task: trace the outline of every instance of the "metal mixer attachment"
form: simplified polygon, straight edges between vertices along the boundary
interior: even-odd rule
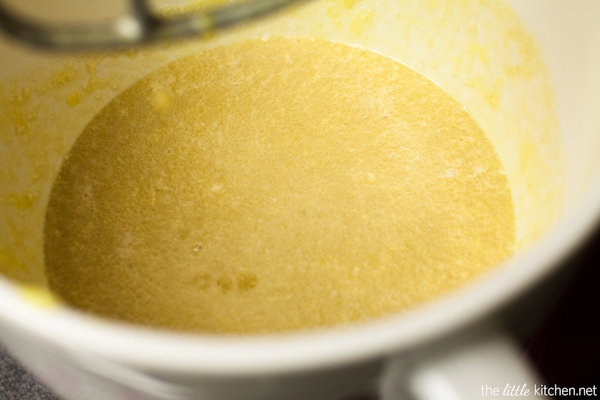
[[[249,0],[223,5],[205,10],[169,17],[158,16],[144,0],[130,0],[131,10],[128,14],[107,22],[90,25],[78,24],[74,25],[50,24],[29,20],[12,12],[0,1],[0,29],[10,36],[19,40],[41,48],[52,50],[90,50],[129,46],[166,40],[193,37],[200,37],[242,22],[258,18],[299,0]]]

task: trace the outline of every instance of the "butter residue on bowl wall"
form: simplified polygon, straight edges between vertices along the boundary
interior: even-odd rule
[[[43,237],[44,217],[51,187],[64,157],[89,121],[116,95],[147,74],[171,61],[199,50],[243,39],[276,36],[314,37],[365,47],[401,61],[428,76],[461,102],[488,135],[504,166],[512,189],[516,217],[517,249],[524,250],[552,225],[562,211],[563,173],[559,128],[554,112],[553,91],[548,72],[535,44],[513,11],[503,2],[495,0],[422,0],[405,1],[347,0],[341,1],[324,0],[305,3],[275,17],[202,40],[168,44],[104,55],[82,56],[55,59],[43,65],[34,65],[3,80],[0,85],[0,159],[6,160],[0,171],[0,223],[0,270],[9,278],[22,282],[44,284]]]

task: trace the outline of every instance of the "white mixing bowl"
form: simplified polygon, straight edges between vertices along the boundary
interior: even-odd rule
[[[0,339],[12,353],[66,399],[292,399],[331,400],[374,389],[386,400],[413,396],[420,399],[468,399],[481,397],[481,386],[503,387],[507,384],[533,384],[535,378],[512,345],[514,338],[527,333],[543,315],[547,305],[570,270],[566,261],[594,227],[600,210],[600,28],[600,2],[593,0],[366,0],[315,0],[276,18],[208,39],[102,56],[61,56],[31,51],[4,39],[0,44],[0,161],[0,321]],[[404,314],[342,328],[267,337],[223,337],[175,334],[122,325],[88,316],[53,302],[44,290],[43,222],[50,189],[64,156],[87,123],[107,102],[145,74],[183,55],[241,38],[286,35],[318,37],[360,45],[395,58],[428,75],[462,103],[489,136],[505,167],[514,197],[518,255],[468,287]],[[98,6],[33,0],[20,4],[48,19],[90,18],[120,11],[110,0]]]

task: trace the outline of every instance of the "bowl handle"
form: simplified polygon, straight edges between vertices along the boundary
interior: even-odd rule
[[[382,381],[381,394],[383,400],[397,400],[409,398],[416,400],[464,400],[509,398],[522,397],[531,400],[544,399],[544,386],[538,376],[531,368],[510,336],[501,332],[486,335],[464,343],[449,350],[415,362],[417,368],[413,366],[407,374],[406,361],[394,360],[388,365]]]

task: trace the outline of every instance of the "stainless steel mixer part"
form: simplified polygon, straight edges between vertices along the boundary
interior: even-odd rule
[[[40,48],[65,51],[74,50],[100,49],[129,46],[165,40],[192,37],[201,37],[221,29],[246,21],[258,18],[300,0],[248,0],[170,17],[158,16],[145,0],[130,0],[131,10],[128,14],[107,22],[90,25],[78,24],[74,25],[50,24],[30,20],[11,12],[0,0],[0,29],[12,37]]]

